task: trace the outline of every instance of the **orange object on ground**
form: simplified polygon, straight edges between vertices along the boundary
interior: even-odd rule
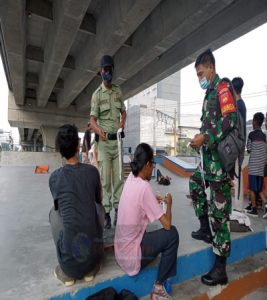
[[[35,173],[39,174],[43,174],[48,173],[49,169],[49,166],[43,165],[37,165],[35,169]]]

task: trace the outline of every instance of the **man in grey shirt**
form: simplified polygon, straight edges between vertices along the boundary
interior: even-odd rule
[[[266,137],[261,128],[264,120],[264,116],[262,112],[257,112],[253,117],[253,131],[249,133],[247,144],[247,150],[250,155],[248,167],[249,183],[250,196],[252,204],[252,209],[246,212],[251,216],[257,217],[258,213],[256,203],[256,193],[258,193],[261,199],[265,205],[263,218],[267,218],[267,200],[263,192],[264,169],[267,150]]]
[[[55,276],[67,286],[73,285],[76,279],[92,280],[99,267],[100,262],[103,252],[103,242],[102,238],[103,230],[103,224],[98,220],[97,204],[101,205],[102,196],[99,172],[94,166],[80,163],[78,159],[78,155],[80,146],[77,127],[67,124],[60,128],[56,137],[56,148],[66,160],[66,165],[54,171],[51,175],[49,181],[49,185],[54,202],[54,206],[51,210],[49,216],[53,237],[56,247],[59,265],[55,269]]]

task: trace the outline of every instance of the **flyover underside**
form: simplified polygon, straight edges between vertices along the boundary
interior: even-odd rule
[[[121,85],[125,99],[153,84],[192,62],[203,49],[210,47],[214,50],[239,37],[267,21],[267,1],[257,0],[186,0],[135,0],[83,0],[79,1],[73,0],[52,1],[48,0],[13,0],[15,1],[0,1],[0,23],[1,51],[9,87],[21,112],[26,111],[29,104],[47,113],[47,107],[54,105],[57,116],[66,110],[71,109],[73,118],[79,118],[81,114],[89,112],[91,95],[100,83],[100,77],[97,75],[101,56],[108,53],[113,56],[115,63],[114,82]],[[12,125],[32,129],[31,122],[17,121],[11,112],[8,119]],[[53,126],[60,121],[52,112],[47,120]],[[42,117],[36,126],[44,126]]]

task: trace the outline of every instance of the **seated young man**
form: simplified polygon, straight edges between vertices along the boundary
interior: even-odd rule
[[[80,163],[78,159],[79,149],[80,145],[77,127],[67,124],[59,128],[56,138],[56,148],[66,160],[66,165],[55,170],[51,175],[49,181],[49,185],[54,202],[54,207],[50,210],[49,219],[56,248],[59,265],[55,269],[55,276],[67,286],[73,285],[76,279],[83,279],[86,281],[91,281],[98,270],[103,251],[103,242],[102,237],[103,231],[101,222],[98,218],[96,203],[101,204],[101,186],[99,172],[94,166]]]
[[[165,283],[167,279],[176,275],[176,266],[179,237],[176,227],[172,225],[172,214],[171,210],[172,204],[172,196],[168,193],[165,198],[167,209],[166,213],[164,213],[158,202],[157,198],[155,196],[149,183],[152,174],[154,162],[153,161],[153,150],[148,144],[142,143],[138,145],[134,154],[134,158],[130,165],[132,170],[127,179],[123,189],[119,204],[117,225],[115,235],[115,253],[116,259],[121,268],[128,274],[132,276],[137,274],[160,254],[161,255],[157,278],[150,297],[151,300],[163,299],[171,299],[165,288]],[[147,224],[158,219],[164,228],[150,232],[146,232]]]

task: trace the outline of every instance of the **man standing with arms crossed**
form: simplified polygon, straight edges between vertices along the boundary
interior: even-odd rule
[[[101,60],[101,69],[100,74],[102,79],[102,83],[93,94],[91,102],[91,106],[90,121],[92,130],[99,136],[98,149],[98,157],[99,169],[103,191],[103,205],[106,211],[105,220],[105,228],[107,229],[111,228],[111,223],[110,212],[112,209],[112,205],[111,200],[113,191],[113,206],[115,209],[114,226],[116,226],[119,199],[122,191],[123,185],[122,163],[119,162],[120,157],[119,153],[120,149],[118,147],[117,133],[120,128],[123,129],[125,125],[126,117],[125,105],[122,99],[122,95],[120,87],[112,83],[112,79],[114,70],[114,62],[111,56],[107,55],[104,55]]]
[[[190,178],[189,186],[195,212],[200,221],[200,230],[192,232],[192,237],[213,244],[213,251],[216,256],[215,263],[210,272],[201,277],[202,282],[207,285],[227,284],[228,280],[226,272],[226,260],[230,253],[231,241],[230,236],[229,215],[231,212],[231,200],[230,177],[224,170],[220,159],[217,147],[221,140],[233,127],[237,123],[236,104],[228,87],[223,80],[224,86],[222,90],[220,80],[215,69],[215,59],[210,49],[199,55],[195,63],[195,67],[201,88],[207,91],[203,102],[200,133],[195,135],[191,142],[191,146],[203,154],[203,160],[202,164]],[[210,186],[210,202],[207,202],[206,187]],[[209,221],[210,216],[210,220],[213,234],[211,233]]]

